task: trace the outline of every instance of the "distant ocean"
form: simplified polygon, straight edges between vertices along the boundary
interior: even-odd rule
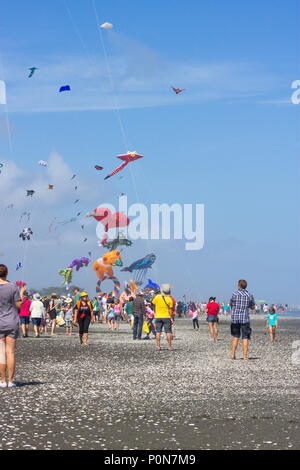
[[[287,312],[276,314],[280,317],[297,318],[299,318],[300,320],[300,310],[296,310],[298,311],[285,311]]]

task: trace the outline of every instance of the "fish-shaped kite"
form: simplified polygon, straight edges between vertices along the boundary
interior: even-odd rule
[[[128,164],[129,163],[141,158],[143,158],[143,156],[134,151],[135,152],[129,152],[128,150],[127,154],[117,156],[117,158],[118,158],[124,162],[112,172],[104,178],[105,180],[109,178],[117,173],[127,166]]]
[[[172,86],[171,89],[172,87],[172,89],[176,94],[177,95],[186,90],[187,89],[184,89],[176,88]]]
[[[128,267],[124,267],[121,271],[126,272],[132,272],[138,270],[145,270],[151,268],[156,259],[156,256],[152,253],[143,258],[138,260],[134,262]]]
[[[53,190],[54,189],[54,185],[49,184],[48,187],[49,190]]]
[[[69,85],[64,85],[66,86],[61,86],[59,90],[59,92],[70,91],[71,91],[71,89]]]
[[[30,78],[34,75],[34,74],[37,69],[38,71],[38,68],[36,67],[32,67],[28,69],[30,72],[29,76],[27,77]]]
[[[27,194],[25,195],[28,196],[32,197],[34,195],[35,191],[33,190],[26,190]]]

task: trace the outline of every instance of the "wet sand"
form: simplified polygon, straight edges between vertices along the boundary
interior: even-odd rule
[[[77,336],[65,337],[64,330],[60,328],[56,337],[19,339],[17,347],[17,370],[15,379],[19,386],[14,389],[0,389],[0,449],[98,449],[109,450],[148,449],[152,450],[201,449],[300,449],[300,353],[297,365],[292,360],[292,343],[300,339],[300,321],[295,319],[280,319],[277,341],[271,345],[265,333],[265,322],[261,316],[252,318],[253,333],[249,361],[242,361],[240,347],[236,361],[230,360],[230,318],[221,318],[219,342],[208,342],[208,327],[202,317],[199,331],[192,331],[191,319],[177,320],[173,353],[168,351],[164,339],[162,352],[155,351],[155,341],[132,341],[129,326],[123,323],[119,332],[110,332],[104,324],[91,326],[90,345],[86,348],[80,347]]]

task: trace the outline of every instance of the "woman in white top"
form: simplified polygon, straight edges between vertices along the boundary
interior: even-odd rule
[[[42,319],[45,315],[45,308],[42,302],[41,301],[41,296],[38,294],[34,294],[33,299],[30,306],[31,318],[35,333],[35,337],[40,337],[40,328]]]

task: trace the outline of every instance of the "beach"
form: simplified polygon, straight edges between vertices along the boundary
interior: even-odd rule
[[[106,325],[97,324],[90,327],[90,345],[85,348],[80,346],[76,334],[71,338],[64,336],[64,329],[60,328],[56,337],[35,338],[19,339],[17,345],[16,389],[1,389],[0,430],[1,434],[0,449],[84,449],[121,450],[141,449],[145,450],[230,449],[300,449],[300,409],[299,405],[300,365],[292,361],[293,342],[300,339],[300,319],[280,318],[276,342],[271,345],[266,334],[264,317],[259,315],[252,316],[252,337],[249,361],[243,361],[239,345],[236,361],[230,360],[230,317],[221,317],[219,341],[210,343],[205,317],[200,315],[200,331],[193,331],[191,319],[176,319],[176,336],[173,353],[167,350],[165,338],[162,342],[162,352],[155,351],[155,341],[133,341],[129,326],[122,322],[120,332],[108,331]]]

